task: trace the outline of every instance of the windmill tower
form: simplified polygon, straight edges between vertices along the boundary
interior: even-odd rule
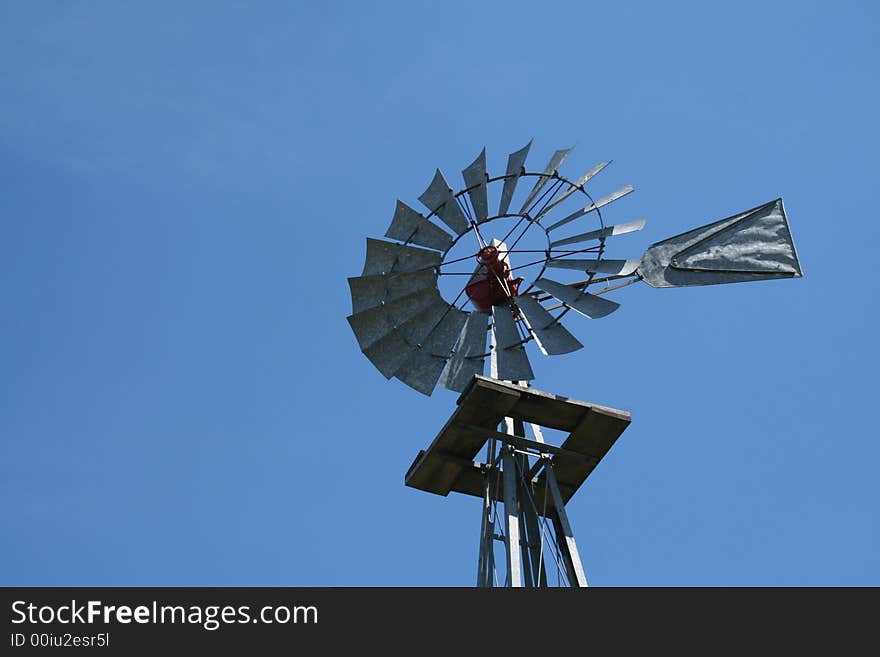
[[[529,172],[525,165],[531,142],[508,157],[505,174],[493,178],[487,173],[485,149],[462,173],[465,188],[454,192],[439,169],[419,200],[429,212],[425,215],[399,200],[384,240],[369,238],[362,276],[349,278],[353,313],[347,318],[363,353],[386,378],[396,378],[427,396],[439,385],[460,393],[456,409],[429,447],[419,453],[405,476],[406,485],[443,496],[455,491],[482,499],[477,575],[478,586],[587,586],[587,581],[565,506],[631,421],[627,412],[569,399],[530,388],[534,376],[526,349],[532,341],[543,355],[569,354],[584,347],[560,321],[571,311],[590,319],[599,319],[620,308],[606,294],[642,281],[655,288],[716,284],[798,277],[802,274],[781,198],[656,243],[637,259],[606,259],[607,240],[643,229],[644,220],[605,223],[608,206],[634,191],[629,185],[595,200],[586,187],[609,163],[600,162],[574,181],[558,173],[572,149],[557,150],[542,172]],[[522,180],[533,183],[517,212],[510,209]],[[548,430],[564,436],[557,447],[544,438]],[[483,376],[489,360],[490,377]]]

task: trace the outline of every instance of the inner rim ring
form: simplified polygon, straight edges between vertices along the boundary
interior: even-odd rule
[[[534,287],[534,282],[542,277],[547,268],[547,262],[552,258],[552,251],[549,230],[541,223],[541,219],[533,219],[526,213],[505,213],[488,217],[484,220],[473,222],[478,227],[482,226],[498,219],[509,218],[519,218],[538,225],[544,231],[546,242],[546,255],[540,271],[529,283],[527,288],[519,293],[525,294],[530,292]],[[487,178],[486,186],[497,181],[506,180],[515,175],[519,177],[541,177],[549,180],[558,180],[568,185],[568,189],[574,188],[585,196],[591,204],[595,203],[594,199],[582,186],[578,186],[570,180],[556,173],[550,174],[524,171],[520,174],[513,174]],[[471,229],[456,236],[448,248],[442,252],[440,267],[442,268],[447,255],[465,235],[471,234]],[[477,185],[459,190],[452,196],[457,203],[459,197],[481,185]],[[600,260],[604,252],[605,241],[603,237],[599,241],[599,249],[596,255]],[[600,229],[604,230],[605,226],[600,207],[595,210],[598,217]],[[591,282],[596,273],[585,272]],[[426,218],[436,217],[436,211],[432,211]]]

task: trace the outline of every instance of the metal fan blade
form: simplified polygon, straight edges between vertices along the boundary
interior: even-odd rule
[[[446,251],[453,243],[452,237],[445,231],[429,221],[422,215],[398,199],[392,222],[384,236],[406,242],[410,242],[441,251]]]
[[[607,260],[585,259],[566,259],[551,259],[547,261],[547,267],[566,269],[598,273],[606,273],[612,275],[626,276],[636,271],[640,264],[640,260]]]
[[[437,275],[432,269],[419,272],[355,277],[348,278],[351,294],[353,314],[397,299],[423,289],[437,286]]]
[[[362,276],[409,272],[432,269],[440,265],[442,257],[438,252],[371,238],[367,238],[367,245],[365,263]]]
[[[514,298],[514,301],[525,318],[540,348],[545,355],[555,355],[573,352],[584,346],[555,319],[534,297],[527,295],[521,295]]]
[[[506,305],[493,306],[493,329],[495,336],[495,356],[497,364],[497,378],[503,380],[517,381],[522,380],[532,380],[534,376],[524,346],[521,341],[511,309]]]
[[[447,363],[451,350],[455,344],[470,313],[452,307],[447,310],[433,329],[421,342],[419,346],[408,354],[405,361],[395,373],[395,377],[425,395],[430,395]]]
[[[486,152],[484,147],[480,154],[472,164],[462,171],[462,175],[468,190],[468,194],[475,212],[477,222],[481,222],[486,220],[488,216],[488,201],[487,186],[486,163]]]
[[[605,316],[619,308],[620,304],[549,279],[541,278],[535,281],[534,286],[547,293],[588,318],[597,319]]]
[[[523,171],[524,166],[532,141],[530,140],[523,148],[509,155],[505,177],[499,208],[499,215],[507,214],[517,183]]]
[[[781,198],[747,211],[687,232],[652,245],[642,258],[638,273],[652,287],[671,287],[730,283],[782,278],[793,278],[803,276]]]
[[[546,215],[555,207],[584,185],[593,177],[603,170],[610,162],[600,162],[588,171],[570,187],[554,198],[552,202],[548,205],[537,215],[536,219],[539,219]]]
[[[562,149],[556,151],[549,162],[544,172],[538,179],[520,210],[520,214],[524,214],[530,205],[547,182],[558,170],[558,169],[568,156],[572,149]]]
[[[406,342],[403,336],[397,331],[393,331],[375,342],[362,352],[386,379],[390,379],[405,361],[414,347]]]
[[[598,240],[603,238],[635,232],[641,230],[645,225],[646,221],[643,219],[630,222],[611,226],[584,233],[550,243],[551,248],[564,245],[578,243],[593,240]]]
[[[470,312],[455,344],[453,353],[441,375],[440,384],[449,389],[459,392],[463,391],[475,374],[483,374],[485,365],[486,344],[488,321],[488,314],[481,312]]]
[[[436,288],[429,288],[349,316],[347,319],[357,339],[362,352],[383,337],[396,330],[399,326],[415,316],[431,304],[435,304],[439,301],[445,304]]]
[[[570,222],[595,210],[599,209],[612,202],[634,191],[633,185],[628,185],[622,188],[586,207],[571,214],[550,226],[547,230],[552,231]]]
[[[418,198],[432,213],[436,213],[438,217],[458,235],[460,235],[469,230],[469,224],[442,173],[437,169],[429,188]]]
[[[414,316],[362,351],[386,378],[390,378],[395,375],[422,341],[442,319],[449,309],[449,305],[438,296],[436,299]]]

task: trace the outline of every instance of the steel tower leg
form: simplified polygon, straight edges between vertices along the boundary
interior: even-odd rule
[[[517,475],[516,458],[513,446],[508,444],[502,447],[504,495],[505,530],[507,566],[507,578],[508,586],[516,588],[523,586],[522,575],[522,564],[520,538],[518,492],[519,488]]]
[[[494,547],[495,527],[493,514],[495,495],[497,489],[496,440],[491,438],[488,442],[487,455],[487,468],[484,472],[484,489],[480,544],[478,564],[477,587],[492,587],[494,583]]]
[[[548,551],[544,549],[544,535],[541,530],[542,522],[536,507],[528,459],[525,454],[517,454],[514,445],[501,440],[498,446],[494,438],[488,442],[484,484],[477,580],[477,587],[491,587],[495,585],[494,543],[496,537],[495,517],[494,512],[499,484],[503,482],[504,500],[504,520],[503,533],[507,569],[505,585],[511,587],[544,587],[548,585],[544,556]],[[553,471],[552,460],[542,453],[541,457],[554,501],[554,509],[551,516],[567,579],[571,586],[587,586],[587,582]],[[525,430],[523,421],[507,417],[504,421],[504,433],[525,437]],[[490,334],[490,373],[493,379],[498,377],[497,352],[494,330]],[[537,442],[544,442],[540,427],[532,424]],[[527,382],[513,382],[528,388]]]
[[[489,440],[487,451],[487,461],[484,471],[484,491],[482,508],[477,580],[477,587],[492,587],[498,584],[494,559],[495,540],[504,540],[507,571],[503,585],[511,587],[548,587],[546,564],[555,560],[558,569],[572,587],[588,587],[582,563],[556,478],[552,458],[546,453],[541,455],[539,462],[530,469],[527,456],[502,438]],[[536,507],[535,493],[531,477],[542,469],[545,473],[547,492],[552,503],[540,510]],[[498,486],[503,483],[503,526],[502,536],[496,533],[496,511],[498,500]],[[560,562],[548,542],[542,527],[546,520],[551,520]],[[523,428],[508,417],[505,421],[506,433],[522,436]],[[539,429],[535,432],[539,442],[543,442]]]
[[[546,573],[541,560],[541,538],[539,520],[535,502],[528,458],[524,453],[516,456],[518,491],[518,499],[520,510],[520,532],[521,540],[524,550],[522,558],[525,586],[530,587],[546,586]],[[516,419],[513,423],[514,435],[525,436],[525,427],[523,422]]]
[[[552,517],[558,544],[566,569],[570,586],[588,587],[587,581],[579,554],[556,479],[552,462],[548,459],[545,464],[545,474],[553,500],[554,508]]]

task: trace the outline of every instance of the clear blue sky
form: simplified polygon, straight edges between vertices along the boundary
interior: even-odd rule
[[[877,7],[869,2],[636,2],[252,3],[18,2],[0,7],[0,331],[0,565],[2,585],[473,585],[480,504],[472,498],[441,498],[403,487],[403,473],[453,410],[456,394],[440,389],[430,399],[380,375],[359,351],[345,318],[351,311],[346,277],[361,273],[365,237],[383,235],[398,197],[414,206],[438,166],[459,189],[459,172],[486,145],[491,171],[501,173],[508,153],[534,138],[530,165],[541,168],[555,148],[577,146],[564,169],[575,176],[599,160],[615,160],[592,189],[604,193],[631,181],[637,192],[620,202],[614,219],[648,218],[646,230],[613,244],[616,257],[636,257],[653,242],[782,196],[805,274],[803,279],[672,291],[633,285],[613,296],[623,307],[608,318],[567,324],[587,348],[568,357],[534,357],[537,388],[630,411],[634,422],[568,507],[593,585],[880,585],[880,450],[877,427],[877,170],[880,62]]]

